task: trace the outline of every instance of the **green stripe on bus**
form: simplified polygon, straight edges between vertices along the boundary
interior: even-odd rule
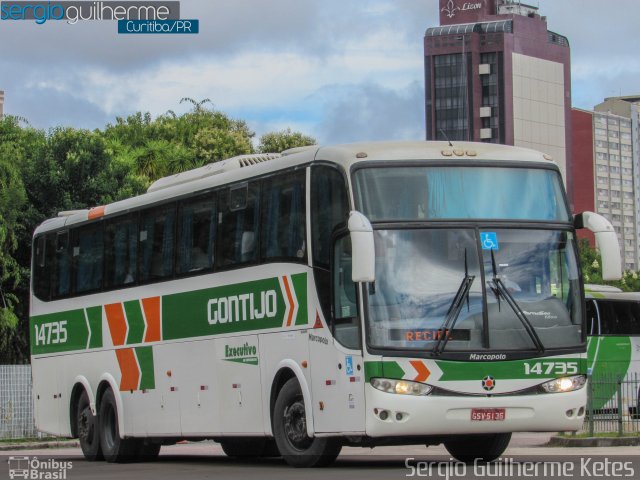
[[[141,374],[140,385],[140,389],[155,389],[155,380],[153,356],[153,347],[149,346],[147,347],[138,347],[134,349],[140,368]]]
[[[138,300],[124,302],[124,308],[128,325],[128,332],[126,342],[127,345],[142,343],[145,326],[144,319],[142,315],[142,311]]]
[[[96,307],[91,307],[86,309],[86,312],[90,328],[89,348],[100,348],[103,346],[102,335],[102,313],[103,309],[101,305]]]
[[[162,298],[162,324],[163,340],[183,339],[228,333],[251,331],[282,327],[285,319],[286,304],[278,276],[266,279],[164,296]],[[307,316],[306,281],[307,273],[299,274],[293,286],[300,308],[296,322]]]
[[[369,361],[365,363],[365,379],[368,383],[373,378],[379,378],[402,379],[406,373],[396,361]]]
[[[66,352],[76,350],[85,350],[87,346],[87,342],[89,333],[84,309],[78,309],[69,311],[31,317],[30,328],[31,354],[42,354]]]
[[[307,325],[309,322],[307,308],[307,276],[305,272],[300,274],[296,274],[291,276],[293,287],[298,301],[299,307],[295,321],[295,325]]]
[[[607,403],[615,394],[618,387],[617,382],[627,374],[631,362],[632,350],[632,345],[630,337],[626,336],[604,336],[590,339],[589,348],[589,357],[592,367],[593,388],[592,397],[592,407],[595,409],[603,408]]]
[[[441,381],[461,381],[481,379],[488,375],[492,376],[497,379],[551,378],[586,373],[586,358],[542,358],[538,359],[532,359],[512,361],[483,362],[447,361],[435,361],[442,372]]]

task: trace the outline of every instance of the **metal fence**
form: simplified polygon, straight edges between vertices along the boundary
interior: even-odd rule
[[[0,439],[11,439],[34,438],[38,436],[35,427],[33,409],[32,390],[31,365],[0,365]]]
[[[625,376],[610,374],[601,374],[591,377],[588,386],[588,402],[584,430],[592,436],[597,433],[615,433],[619,435],[640,434],[640,400],[639,396],[640,384],[640,375],[633,373]]]

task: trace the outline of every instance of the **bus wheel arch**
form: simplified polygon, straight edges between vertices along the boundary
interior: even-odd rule
[[[308,417],[307,406],[303,396],[303,391],[296,377],[290,377],[279,391],[275,404],[273,416],[273,427],[275,440],[279,452],[288,464],[295,467],[320,467],[327,466],[335,460],[341,451],[342,444],[339,438],[323,437],[308,434],[308,429],[306,423]]]
[[[121,394],[117,383],[111,374],[103,374],[100,378],[99,386],[96,393],[95,404],[95,410],[97,415],[100,410],[100,406],[105,394],[108,390],[111,390],[115,399],[118,422],[118,428],[122,438],[124,435],[124,409]]]
[[[95,405],[92,401],[93,397],[92,391],[85,378],[77,378],[70,396],[70,425],[72,437],[79,439],[80,446],[85,459],[89,461],[95,461],[103,459],[99,436],[98,418],[95,412]]]
[[[78,376],[75,380],[71,392],[69,404],[69,410],[70,430],[72,438],[78,438],[78,427],[77,423],[78,405],[80,398],[83,393],[87,395],[90,407],[93,414],[96,415],[96,407],[95,398],[89,383],[86,378],[82,376]]]
[[[277,372],[274,377],[272,383],[269,406],[271,433],[274,434],[274,417],[275,407],[279,393],[287,382],[293,378],[296,379],[301,389],[306,409],[307,430],[310,437],[314,434],[311,398],[310,390],[300,366],[296,362],[285,360],[280,363],[277,368]]]

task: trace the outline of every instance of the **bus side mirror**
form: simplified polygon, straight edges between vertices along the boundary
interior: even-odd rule
[[[618,280],[622,278],[622,263],[620,249],[617,236],[614,228],[610,222],[601,215],[591,212],[584,212],[574,217],[574,222],[575,228],[579,229],[586,228],[595,234],[596,242],[602,258],[602,264],[603,280]]]
[[[368,219],[362,213],[355,211],[351,211],[349,216],[348,227],[350,234],[352,249],[352,278],[353,282],[375,282],[375,255],[373,229]]]

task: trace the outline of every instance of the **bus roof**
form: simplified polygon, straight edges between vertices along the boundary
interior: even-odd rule
[[[322,147],[316,146],[293,149],[277,154],[242,155],[211,164],[186,172],[162,178],[153,183],[144,194],[95,208],[61,213],[58,217],[44,221],[35,231],[33,235],[108,215],[121,213],[150,204],[202,190],[245,180],[285,169],[307,164],[313,161],[328,161],[342,166],[347,171],[356,163],[367,161],[406,161],[419,160],[439,162],[446,161],[512,161],[546,163],[553,167],[552,158],[540,152],[523,148],[486,143],[456,142],[451,146],[446,142],[416,141],[392,141],[388,142],[366,142]]]

